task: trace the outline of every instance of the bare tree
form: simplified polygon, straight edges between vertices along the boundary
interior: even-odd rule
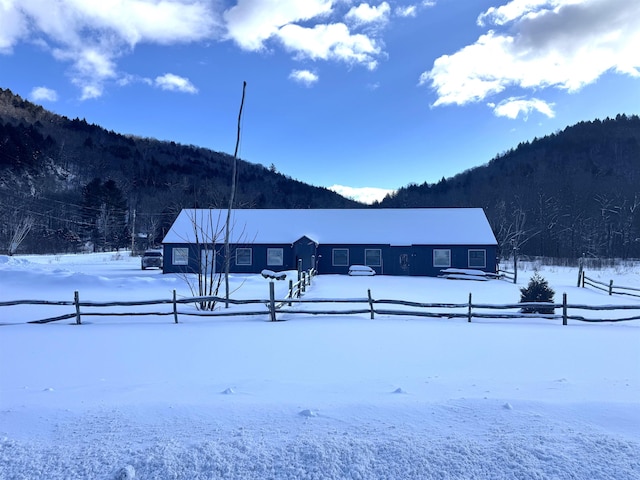
[[[220,246],[219,242],[224,230],[220,217],[214,218],[213,210],[194,210],[190,220],[194,239],[192,252],[199,258],[198,267],[192,278],[187,272],[184,276],[193,296],[204,297],[217,297],[222,283],[222,274],[217,271],[217,259]],[[210,299],[201,301],[196,305],[202,310],[214,310],[217,304],[215,300]]]
[[[33,217],[29,215],[17,217],[15,221],[10,227],[10,233],[8,253],[9,256],[13,255],[24,240],[33,226],[35,222]]]
[[[243,84],[242,98],[238,118],[237,137],[233,160],[231,190],[225,226],[225,241],[224,245],[225,259],[225,307],[228,308],[229,304],[229,283],[230,261],[230,247],[229,243],[230,229],[231,214],[234,204],[237,179],[237,156],[240,140],[241,119],[244,102],[246,86],[246,80]]]

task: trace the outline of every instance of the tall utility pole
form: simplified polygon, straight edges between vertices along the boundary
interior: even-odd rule
[[[229,308],[229,282],[230,260],[230,248],[229,244],[230,230],[230,218],[234,203],[237,179],[237,156],[240,142],[241,124],[241,120],[245,96],[246,85],[246,81],[243,81],[243,86],[241,103],[238,118],[237,133],[237,137],[233,160],[232,173],[232,179],[229,203],[226,220],[225,229],[225,243],[224,247],[225,263],[225,308]]]

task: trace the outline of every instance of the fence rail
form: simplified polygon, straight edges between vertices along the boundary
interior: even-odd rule
[[[516,274],[517,273],[506,270],[500,269],[498,271],[499,278],[504,279],[502,280],[507,280],[515,284],[516,282]]]
[[[473,303],[470,293],[467,302],[457,303],[430,303],[393,299],[374,299],[369,289],[367,297],[353,298],[317,299],[293,298],[288,294],[284,299],[276,299],[273,293],[273,282],[270,282],[270,299],[228,299],[231,305],[262,305],[263,308],[249,311],[233,310],[204,311],[195,309],[190,311],[178,309],[178,306],[208,302],[224,303],[224,299],[217,296],[184,298],[178,299],[174,290],[172,299],[165,299],[141,301],[112,301],[106,302],[80,301],[79,293],[75,292],[74,301],[58,301],[22,300],[0,302],[0,307],[27,305],[74,306],[76,312],[27,322],[34,324],[41,324],[76,318],[75,324],[81,325],[83,317],[126,316],[173,316],[174,322],[178,324],[180,316],[215,317],[250,316],[268,315],[271,321],[277,321],[277,315],[356,315],[368,314],[372,320],[376,315],[395,316],[408,316],[432,318],[465,319],[470,323],[474,319],[525,319],[538,318],[552,320],[562,320],[562,325],[567,325],[569,320],[588,322],[616,322],[640,320],[640,303],[635,305],[599,305],[569,304],[565,293],[561,303],[551,303],[535,302],[504,304],[493,304]],[[150,306],[154,305],[170,305],[171,309],[149,312],[111,312],[103,310],[113,307]],[[631,312],[633,314],[615,318],[589,318],[573,313],[580,310],[595,311]],[[307,307],[325,305],[345,305],[346,308],[316,309]],[[522,313],[522,309],[535,309],[545,313]],[[90,311],[96,308],[103,309],[102,311]]]
[[[578,286],[585,288],[588,286],[606,292],[610,295],[616,294],[619,295],[626,295],[634,297],[640,297],[640,288],[629,287],[618,285],[614,285],[614,281],[610,279],[609,283],[602,282],[587,276],[585,270],[579,269]]]

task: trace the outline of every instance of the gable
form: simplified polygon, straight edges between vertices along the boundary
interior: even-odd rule
[[[230,243],[276,244],[293,243],[305,236],[320,244],[378,244],[401,245],[497,245],[496,239],[482,209],[478,208],[423,208],[419,209],[237,209],[232,211],[230,235]],[[225,209],[187,209],[182,211],[165,237],[162,243],[224,243]]]

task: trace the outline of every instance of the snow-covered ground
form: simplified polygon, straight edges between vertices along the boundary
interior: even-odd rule
[[[206,319],[184,315],[176,325],[171,317],[84,317],[81,327],[69,320],[41,325],[25,324],[30,320],[69,313],[74,307],[17,306],[0,308],[0,479],[325,479],[640,479],[640,322],[593,324],[536,319],[502,320],[427,319],[415,317],[321,316],[280,315],[281,322],[268,322],[268,315]],[[153,270],[140,271],[139,260],[121,253],[72,256],[0,257],[0,301],[23,299],[71,300],[76,289],[83,301],[170,299],[175,288],[181,298],[191,294],[183,278]],[[515,303],[532,270],[520,273],[519,286],[502,281],[477,282],[424,278],[319,276],[304,298],[364,298],[370,288],[373,297],[465,304],[471,291],[475,303]],[[576,287],[577,269],[544,266],[541,271],[560,300],[565,291],[571,304],[640,304],[640,300]],[[259,276],[233,276],[234,298],[268,298],[268,283]],[[590,277],[640,288],[639,267],[623,267],[590,273]],[[286,282],[279,282],[277,297],[283,297]]]

